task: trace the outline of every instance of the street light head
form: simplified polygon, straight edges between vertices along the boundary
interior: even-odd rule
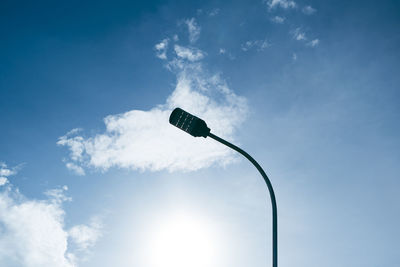
[[[201,119],[179,108],[175,108],[172,112],[169,119],[169,122],[173,125],[195,137],[199,137],[201,136],[206,138],[209,134],[211,129],[207,127],[207,125],[204,120]]]

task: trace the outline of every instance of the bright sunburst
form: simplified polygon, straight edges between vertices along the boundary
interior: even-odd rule
[[[146,261],[148,266],[155,267],[210,267],[217,266],[220,258],[220,254],[219,236],[212,224],[206,220],[190,215],[177,214],[170,217],[165,221],[155,224],[150,237],[149,235],[147,250],[147,257]]]

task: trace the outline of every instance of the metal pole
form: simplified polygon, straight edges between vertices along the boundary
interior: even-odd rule
[[[208,136],[221,143],[229,147],[243,155],[245,157],[255,166],[262,176],[267,185],[270,195],[272,206],[272,228],[273,234],[272,238],[273,248],[273,267],[277,267],[278,256],[277,253],[277,210],[276,199],[272,185],[268,177],[264,171],[258,163],[246,152],[240,148],[215,135],[210,132]]]

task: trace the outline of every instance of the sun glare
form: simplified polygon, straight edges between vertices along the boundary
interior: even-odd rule
[[[150,237],[148,245],[147,261],[151,267],[211,267],[218,266],[219,250],[218,234],[212,224],[205,220],[191,216],[179,214],[171,217],[165,221],[157,223]]]

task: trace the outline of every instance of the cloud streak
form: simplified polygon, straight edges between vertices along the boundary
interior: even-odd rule
[[[246,52],[247,51],[252,50],[250,49],[256,48],[258,52],[259,51],[262,51],[269,47],[270,45],[266,38],[263,40],[251,40],[247,41],[241,45],[241,49]]]
[[[320,42],[319,39],[315,39],[306,44],[309,46],[314,47],[318,46]]]
[[[307,15],[311,15],[315,13],[317,10],[314,8],[310,6],[305,6],[302,10],[303,13]]]
[[[209,12],[208,13],[209,16],[212,17],[217,16],[219,14],[220,10],[219,8],[215,8],[213,9]]]
[[[185,20],[185,24],[187,25],[189,34],[189,40],[191,43],[195,43],[198,39],[200,35],[201,29],[201,27],[197,25],[196,19],[192,18],[190,19]]]
[[[278,16],[275,16],[269,20],[273,21],[272,22],[279,24],[283,24],[285,20],[285,17]]]
[[[174,48],[175,52],[178,57],[182,59],[186,59],[190,61],[196,61],[200,60],[204,58],[204,53],[200,50],[195,48],[191,48],[185,47],[179,45],[175,45]]]

